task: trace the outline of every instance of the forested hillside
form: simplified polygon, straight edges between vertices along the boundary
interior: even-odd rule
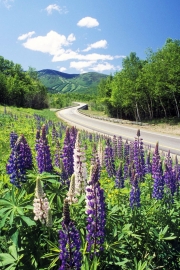
[[[48,88],[48,92],[51,93],[75,93],[92,94],[97,93],[97,85],[100,83],[101,79],[105,78],[108,76],[107,75],[95,72],[90,72],[82,74],[70,74],[64,73],[54,70],[47,69],[43,69],[43,70],[38,71],[38,77],[41,82]]]
[[[123,60],[123,67],[122,71],[118,72],[113,76],[110,76],[99,84],[99,101],[105,105],[106,111],[111,117],[125,118],[140,121],[147,119],[174,117],[180,118],[180,40],[167,39],[166,43],[162,48],[157,50],[157,52],[153,52],[149,49],[147,53],[147,60],[142,60],[133,52]]]
[[[34,69],[30,68],[27,72],[24,72],[20,64],[15,64],[11,61],[7,60],[0,56],[0,104],[4,105],[4,104],[12,106],[23,107],[38,109],[47,108],[48,106],[48,95],[46,87],[38,80],[37,73]]]

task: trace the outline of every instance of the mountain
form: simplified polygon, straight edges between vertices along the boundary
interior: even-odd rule
[[[103,74],[95,72],[91,72],[80,74],[69,74],[49,69],[42,69],[44,70],[37,71],[39,80],[47,87],[49,92],[52,93],[62,93],[73,92],[90,94],[98,92],[97,91],[97,86],[101,80],[102,79],[107,77],[108,75]]]

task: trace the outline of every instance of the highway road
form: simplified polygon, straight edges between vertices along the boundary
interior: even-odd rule
[[[78,109],[82,107],[85,104],[80,103],[80,105],[76,107],[67,108],[57,112],[57,116],[71,125],[73,125],[80,129],[87,130],[93,132],[97,132],[101,134],[105,134],[111,136],[115,135],[117,136],[121,136],[124,140],[128,139],[128,141],[133,141],[136,136],[137,132],[137,128],[128,127],[124,124],[114,123],[97,119],[91,118],[82,114],[78,112]],[[141,136],[145,145],[150,146],[153,148],[158,141],[159,143],[159,149],[160,149],[166,152],[170,150],[170,153],[180,156],[180,137],[176,136],[167,135],[143,130],[141,130],[141,125],[139,128],[140,130]]]

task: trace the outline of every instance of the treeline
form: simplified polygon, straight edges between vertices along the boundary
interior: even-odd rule
[[[0,56],[0,104],[4,105],[20,107],[24,107],[38,109],[48,108],[48,95],[46,87],[39,81],[37,77],[37,72],[33,68],[29,68],[28,72],[24,72],[20,64],[15,64],[11,61],[7,60]]]
[[[180,40],[167,39],[165,44],[162,49],[158,49],[156,53],[149,49],[148,51],[146,60],[142,60],[137,57],[136,54],[132,52],[129,56],[124,59],[122,64],[123,68],[120,72],[118,72],[113,76],[109,76],[101,81],[98,87],[99,99],[100,103],[104,104],[106,112],[112,117],[123,118],[138,121],[159,118],[180,117],[180,44]]]
[[[52,109],[52,107],[57,108],[63,108],[72,105],[72,102],[77,101],[82,102],[86,102],[91,103],[92,101],[97,99],[97,95],[93,94],[83,93],[79,93],[75,92],[77,93],[63,93],[65,94],[59,93],[53,94],[49,94],[49,104]]]

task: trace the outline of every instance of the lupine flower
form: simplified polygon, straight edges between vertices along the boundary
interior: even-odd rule
[[[75,137],[75,134],[73,133],[70,134],[70,131],[69,126],[66,130],[66,134],[65,136],[63,149],[62,154],[63,158],[63,162],[65,170],[69,178],[74,172],[73,164],[74,162],[73,156],[74,146],[74,139],[73,134]]]
[[[81,269],[82,259],[82,255],[80,251],[81,246],[81,242],[79,233],[73,221],[71,220],[70,215],[68,200],[66,199],[64,200],[63,215],[62,228],[59,232],[59,243],[60,253],[59,257],[60,261],[60,265],[59,270],[63,270],[70,269],[80,270]]]
[[[154,181],[152,197],[158,200],[161,200],[163,198],[164,194],[164,177],[162,169],[162,164],[160,160],[159,163],[156,167],[156,173],[154,170],[154,178],[153,176]]]
[[[123,159],[123,143],[122,138],[123,137],[119,136],[117,142],[117,155],[119,159]]]
[[[74,156],[73,154],[74,160],[74,166],[75,184],[75,193],[76,195],[80,195],[80,194],[85,192],[85,188],[87,179],[87,172],[85,160],[86,160],[85,155],[85,154],[82,149],[80,145],[80,133],[77,134],[77,136],[74,151]]]
[[[164,177],[162,167],[162,163],[160,159],[159,151],[158,146],[158,142],[155,147],[155,148],[152,161],[152,177],[154,181],[153,188],[153,190],[152,197],[158,200],[161,200],[163,198],[164,194]]]
[[[35,214],[34,219],[35,221],[39,220],[43,225],[44,223],[47,227],[51,227],[52,225],[52,215],[51,213],[49,204],[48,199],[46,196],[46,195],[43,190],[40,178],[38,176],[36,180],[35,196],[33,204],[34,207],[33,212]]]
[[[99,140],[97,152],[100,164],[101,167],[105,166],[104,165],[104,153],[103,146],[101,140]]]
[[[146,157],[145,169],[145,173],[148,174],[148,173],[152,173],[152,166],[151,159],[151,155],[150,150]]]
[[[122,163],[121,161],[118,169],[116,173],[115,183],[115,187],[120,188],[124,188],[124,179],[122,167]]]
[[[38,151],[39,142],[40,138],[40,130],[37,130],[36,133],[36,139],[35,150]]]
[[[130,193],[130,206],[131,208],[140,207],[140,190],[138,182],[138,175],[136,174],[135,173],[132,181],[132,187]]]
[[[51,157],[50,148],[48,144],[48,141],[46,137],[46,127],[47,126],[43,125],[41,131],[41,137],[40,137],[38,146],[37,155],[36,160],[37,158],[38,169],[39,173],[46,172],[51,172],[53,168],[52,165],[52,161]]]
[[[136,172],[138,177],[140,181],[144,180],[145,170],[144,152],[143,147],[143,141],[140,137],[140,130],[138,130],[137,133],[137,138],[135,138],[134,145],[134,163]]]
[[[129,144],[127,139],[124,145],[124,160],[126,160],[127,156],[129,160]]]
[[[110,141],[111,140],[107,139],[104,153],[104,157],[106,169],[109,177],[111,177],[115,176],[115,164],[113,156],[113,150],[111,146]]]
[[[165,161],[165,165],[164,178],[165,184],[167,188],[168,194],[169,192],[171,196],[173,196],[176,190],[177,184],[176,180],[176,176],[175,172],[172,167],[172,160],[170,155],[170,151],[169,151],[166,157]]]
[[[15,132],[11,132],[10,135],[10,145],[11,149],[13,149],[16,142],[18,138],[18,136]]]
[[[114,160],[117,156],[117,138],[114,134],[112,143],[113,147],[113,150]]]
[[[91,167],[90,180],[89,178],[88,184],[86,188],[86,214],[88,215],[87,222],[87,251],[91,253],[91,257],[95,256],[93,255],[98,255],[99,251],[103,250],[103,246],[105,233],[105,222],[106,224],[105,215],[105,201],[104,192],[102,188],[101,189],[99,181],[100,173],[100,166],[97,164]]]
[[[77,203],[78,201],[77,197],[76,199],[75,186],[75,176],[74,173],[71,177],[70,185],[69,190],[67,194],[66,200],[67,199],[69,204]]]
[[[25,138],[24,139],[24,135],[21,135],[17,140],[11,152],[9,160],[7,166],[6,165],[7,172],[10,176],[10,182],[17,187],[20,188],[22,184],[26,182],[26,170],[31,169],[32,169],[33,164],[32,163],[32,155],[31,150]]]

